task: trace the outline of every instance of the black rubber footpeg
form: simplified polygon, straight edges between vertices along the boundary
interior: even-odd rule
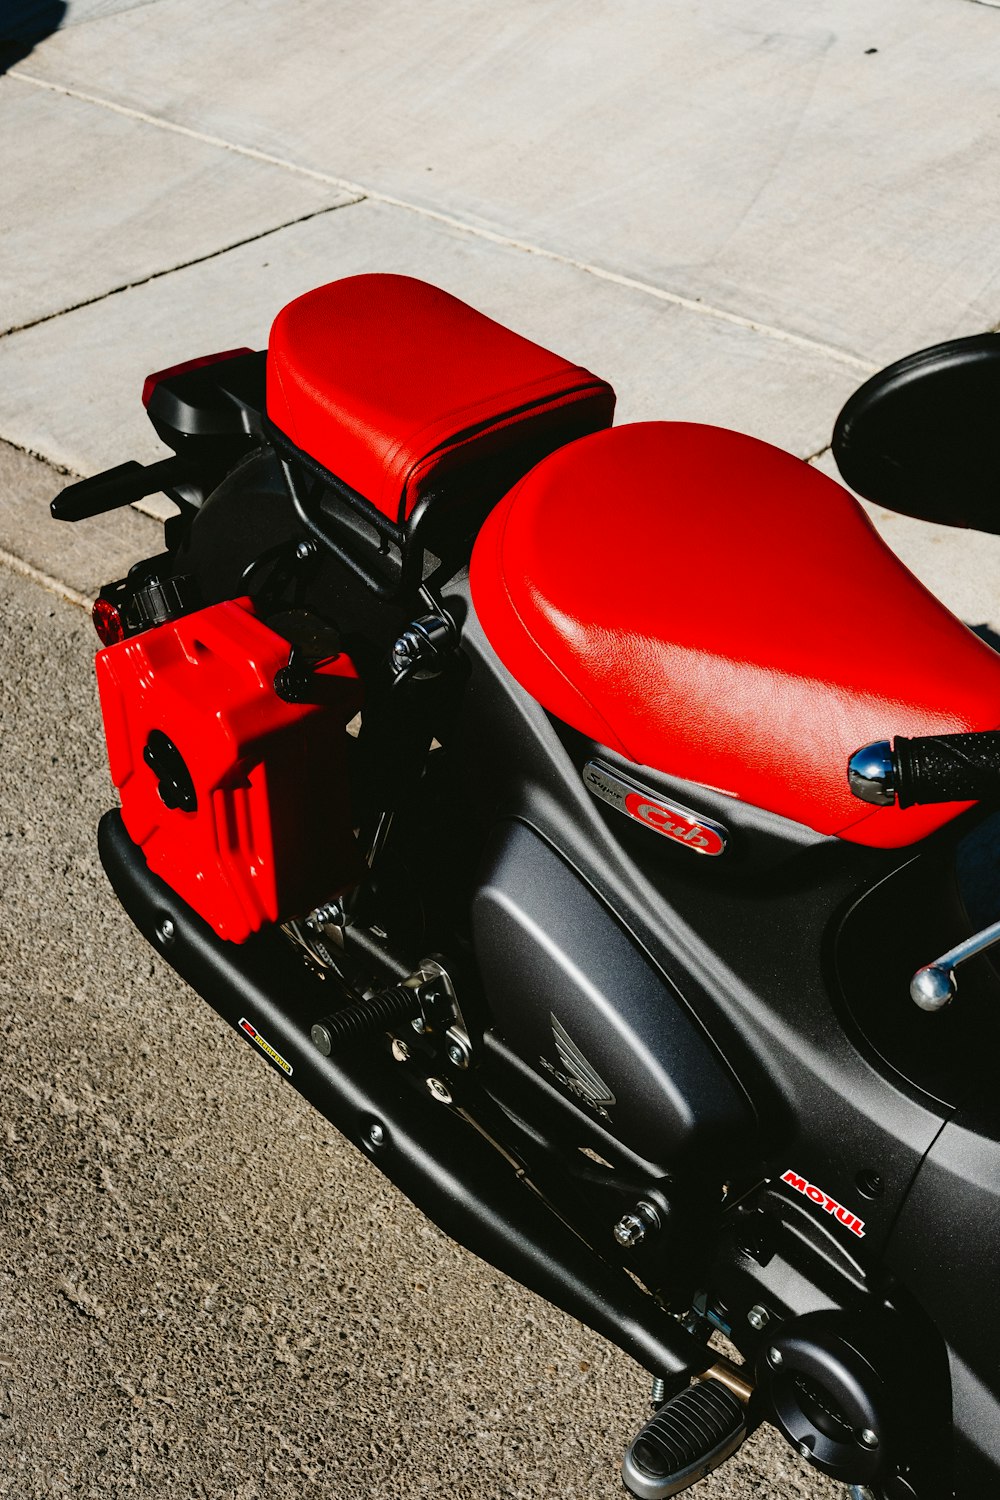
[[[403,985],[393,989],[374,994],[313,1024],[310,1033],[313,1044],[323,1054],[329,1056],[338,1046],[378,1033],[401,1021],[414,1019],[421,1015],[419,999],[414,989]]]
[[[709,1379],[693,1384],[673,1397],[644,1425],[626,1452],[621,1473],[626,1489],[640,1500],[661,1500],[690,1488],[734,1453],[746,1435],[746,1413],[742,1402],[720,1381]]]

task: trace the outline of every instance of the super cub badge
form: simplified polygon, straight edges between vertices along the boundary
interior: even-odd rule
[[[292,1076],[293,1068],[260,1034],[252,1024],[245,1018],[239,1018],[239,1027],[288,1077]]]
[[[584,783],[596,797],[655,832],[700,854],[718,856],[725,851],[728,834],[722,826],[635,783],[629,782],[601,762],[592,760],[587,762],[582,773]]]

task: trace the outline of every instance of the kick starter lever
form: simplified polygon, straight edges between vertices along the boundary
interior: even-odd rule
[[[918,969],[910,983],[910,996],[917,1006],[928,1012],[936,1012],[946,1007],[956,997],[958,985],[954,970],[959,964],[1000,942],[1000,920],[960,943],[930,964]]]

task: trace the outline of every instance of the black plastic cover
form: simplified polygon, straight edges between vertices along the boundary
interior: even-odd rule
[[[996,1494],[1000,1460],[1000,1369],[997,1351],[997,1266],[1000,1261],[1000,1106],[993,1078],[943,1129],[913,1185],[890,1241],[887,1262],[947,1336],[951,1379],[954,1423],[959,1440],[956,1460],[956,1493],[964,1498]]]
[[[147,413],[158,433],[170,442],[170,437],[203,438],[227,436],[254,431],[264,410],[266,351],[247,351],[236,355],[156,378],[147,400]]]
[[[583,880],[532,829],[513,821],[502,826],[494,838],[482,882],[472,903],[475,949],[492,1013],[505,1039],[533,1070],[553,1081],[590,1118],[596,1117],[630,1149],[647,1152],[655,1141],[658,1156],[676,1166],[695,1154],[703,1171],[722,1149],[732,1152],[734,1140],[746,1148],[754,1138],[755,1116],[732,1074],[670,984]]]
[[[844,481],[865,498],[899,512],[932,521],[1000,533],[1000,336],[990,333],[948,341],[907,356],[870,378],[846,403],[835,424],[832,443],[834,457]]]

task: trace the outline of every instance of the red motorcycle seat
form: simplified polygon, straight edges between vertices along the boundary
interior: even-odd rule
[[[967,803],[900,809],[868,807],[850,795],[845,771],[850,754],[866,743],[895,737],[997,728],[1000,719],[1000,657],[935,599],[883,543],[854,497],[809,465],[759,440],[723,429],[687,423],[641,423],[591,435],[549,456],[517,484],[489,516],[476,542],[471,565],[472,601],[488,639],[510,672],[552,715],[636,763],[719,790],[829,834],[886,849],[911,843],[955,816]]]
[[[270,420],[287,438],[398,524],[406,522],[421,499],[480,461],[497,464],[518,448],[529,454],[524,468],[555,447],[611,424],[615,398],[612,388],[585,370],[511,331],[442,290],[404,275],[366,274],[342,279],[299,296],[278,314],[270,334],[267,363],[267,409]]]

